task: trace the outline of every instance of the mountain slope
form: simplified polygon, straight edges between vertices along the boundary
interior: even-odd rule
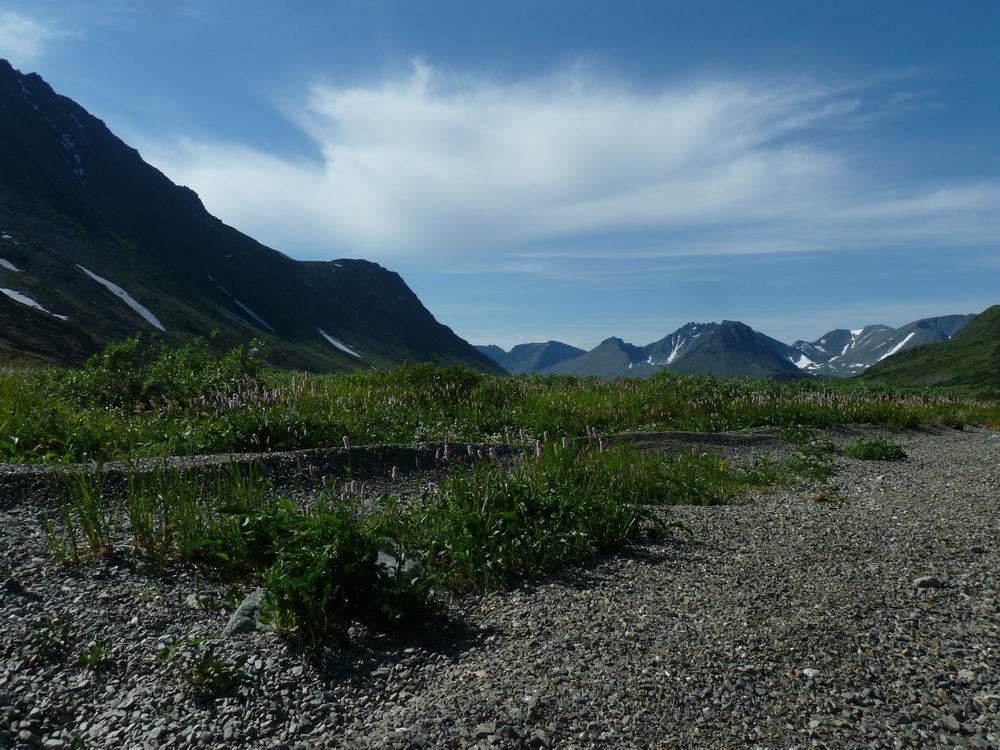
[[[865,377],[882,378],[915,385],[987,385],[1000,386],[1000,305],[995,305],[975,317],[959,332],[948,340],[897,353],[876,364],[865,373]]]
[[[791,345],[796,365],[809,373],[835,377],[849,377],[860,374],[876,363],[901,351],[948,340],[965,327],[974,316],[970,315],[951,315],[918,320],[896,329],[882,325],[872,325],[853,330],[835,329],[813,342],[797,341]]]
[[[320,370],[386,367],[407,360],[438,360],[498,373],[496,364],[435,320],[398,275],[368,261],[298,262],[240,233],[209,214],[193,191],[173,184],[79,105],[55,93],[38,75],[23,75],[0,60],[0,291],[0,345],[12,356],[75,364],[108,342],[140,330],[156,333],[172,344],[218,330],[220,347],[257,337],[266,340],[275,365]]]
[[[527,374],[540,372],[546,368],[585,354],[585,350],[560,342],[551,340],[546,342],[520,344],[515,346],[508,352],[497,346],[476,346],[478,350],[490,357],[508,372],[514,374]]]

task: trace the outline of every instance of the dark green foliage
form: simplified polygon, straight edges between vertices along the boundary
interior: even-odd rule
[[[526,457],[509,470],[487,461],[449,476],[407,523],[397,525],[405,549],[416,551],[433,575],[456,589],[494,585],[517,576],[536,573],[591,558],[597,553],[620,547],[640,526],[657,523],[653,514],[644,507],[662,497],[656,479],[654,462],[622,448],[603,453],[550,444],[540,447],[538,456]]]
[[[66,372],[59,382],[59,391],[78,403],[141,410],[156,409],[162,406],[169,408],[176,402],[188,403],[194,400],[228,396],[239,389],[258,382],[262,370],[264,358],[262,342],[254,340],[246,347],[241,346],[222,354],[212,351],[204,339],[198,338],[176,349],[144,339],[138,333],[121,343],[109,345],[103,352],[88,359],[83,368]]]
[[[863,439],[849,444],[844,448],[844,453],[847,457],[860,460],[899,461],[905,460],[907,455],[904,449],[899,445],[889,440],[881,438]]]
[[[424,605],[418,582],[394,579],[388,570],[377,562],[380,540],[376,532],[377,519],[361,519],[342,504],[322,505],[303,515],[288,501],[247,520],[255,548],[266,550],[269,566],[264,574],[264,583],[267,590],[266,612],[276,627],[302,636],[308,643],[316,644],[331,635],[340,634],[349,616],[387,625],[411,618]]]
[[[95,641],[90,644],[87,649],[78,656],[77,661],[78,665],[92,670],[97,671],[107,666],[110,662],[110,641]]]

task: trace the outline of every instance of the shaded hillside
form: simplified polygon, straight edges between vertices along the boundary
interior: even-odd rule
[[[0,60],[0,290],[0,344],[9,356],[75,364],[110,340],[119,340],[138,330],[156,333],[172,344],[219,330],[219,346],[229,346],[256,337],[266,340],[275,365],[316,370],[385,367],[408,360],[456,363],[487,371],[499,371],[495,364],[436,320],[398,275],[364,259],[301,263],[259,243],[208,214],[195,192],[174,184],[72,100],[58,95],[37,75],[23,75]]]

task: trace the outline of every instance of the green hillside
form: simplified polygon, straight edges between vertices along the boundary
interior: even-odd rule
[[[952,339],[939,343],[904,351],[892,356],[870,368],[863,377],[891,380],[913,385],[987,385],[1000,386],[1000,305],[994,305],[976,317],[959,333]]]

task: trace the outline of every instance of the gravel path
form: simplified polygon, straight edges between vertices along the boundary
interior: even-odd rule
[[[88,747],[666,747],[1000,747],[1000,435],[980,430],[897,434],[910,456],[900,464],[838,459],[842,470],[824,485],[842,500],[812,502],[816,486],[765,494],[725,508],[679,508],[671,512],[694,532],[695,544],[678,538],[639,546],[590,566],[504,591],[452,601],[441,618],[400,639],[358,631],[318,669],[283,642],[262,632],[216,641],[231,609],[224,586],[207,592],[194,570],[180,568],[164,579],[114,559],[65,570],[48,561],[32,510],[0,503],[0,635],[0,746],[67,747],[75,735]],[[248,680],[231,696],[199,699],[180,678],[185,663],[211,648],[223,664],[245,655]],[[62,650],[42,657],[24,644],[46,630],[31,622],[67,612],[74,616]],[[108,640],[109,665],[96,671],[73,663],[92,640]],[[195,636],[210,637],[204,644],[180,644],[178,657],[165,664],[155,654],[164,643]],[[674,438],[645,438],[645,449],[672,449]],[[829,436],[842,443],[858,431],[840,431]]]

